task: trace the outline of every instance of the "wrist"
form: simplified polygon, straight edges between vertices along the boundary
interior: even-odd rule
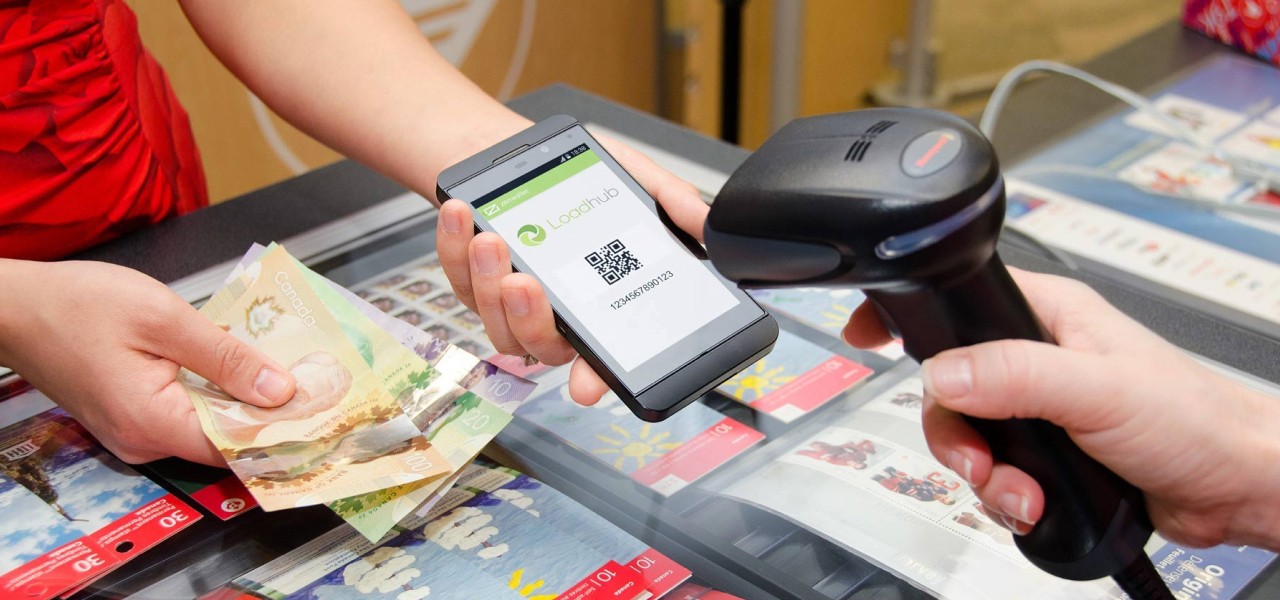
[[[447,143],[440,145],[441,150],[435,160],[430,179],[422,193],[438,203],[442,199],[436,198],[436,184],[440,173],[447,168],[529,127],[533,122],[493,100],[492,106],[487,109],[476,110],[477,114],[464,118],[465,122],[474,124],[445,138]]]
[[[448,123],[424,123],[425,130],[420,133],[420,139],[435,139],[425,166],[419,173],[427,175],[409,186],[439,205],[441,198],[436,198],[435,187],[442,171],[493,145],[528,128],[532,122],[491,97],[478,94],[470,104],[454,106]]]
[[[1240,385],[1240,392],[1245,413],[1254,425],[1250,441],[1240,449],[1247,461],[1248,468],[1241,469],[1248,479],[1256,484],[1243,505],[1236,521],[1238,535],[1231,537],[1239,538],[1241,542],[1280,551],[1280,434],[1280,398]]]

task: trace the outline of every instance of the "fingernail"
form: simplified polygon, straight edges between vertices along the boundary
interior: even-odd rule
[[[1007,492],[999,496],[998,503],[1001,509],[1005,514],[1010,515],[1025,523],[1031,523],[1028,515],[1029,503],[1029,498],[1024,495]]]
[[[947,454],[947,464],[948,468],[960,475],[968,485],[973,486],[971,471],[972,471],[972,461],[957,451],[952,451]]]
[[[922,363],[924,387],[927,393],[935,397],[950,398],[962,397],[970,393],[972,389],[972,369],[970,361],[966,355],[954,356],[944,356],[927,359]]]
[[[499,255],[497,249],[491,245],[485,244],[480,244],[475,247],[474,254],[475,265],[477,272],[483,275],[493,275],[498,272],[499,264]]]
[[[1015,534],[1021,536],[1028,534],[1032,530],[1033,526],[1018,519],[1007,515],[1000,515],[999,521],[1000,525]]]
[[[463,222],[462,216],[456,211],[442,211],[441,218],[445,232],[451,234],[456,234],[462,232]]]
[[[1032,526],[1017,519],[1006,515],[998,515],[997,523],[1014,534],[1020,536],[1025,535],[1030,532]]]
[[[530,300],[526,291],[517,287],[512,289],[502,289],[502,295],[504,304],[509,312],[513,315],[522,317],[528,315],[530,311]]]
[[[283,397],[288,388],[288,379],[282,374],[268,367],[263,367],[255,378],[254,388],[260,395],[269,400],[281,402],[288,399]]]
[[[1016,535],[1023,536],[1028,534],[1033,529],[1034,525],[1010,517],[1009,522],[1010,528]]]

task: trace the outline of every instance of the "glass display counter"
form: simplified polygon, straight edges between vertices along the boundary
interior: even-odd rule
[[[775,352],[666,422],[646,425],[610,397],[593,407],[574,406],[563,391],[564,369],[529,368],[495,356],[494,361],[540,384],[513,421],[484,452],[485,460],[531,477],[627,535],[692,573],[682,598],[713,598],[712,589],[743,598],[845,599],[1118,597],[1107,582],[1074,584],[1043,577],[1018,556],[1008,535],[975,510],[973,494],[929,456],[920,433],[918,367],[895,344],[871,351],[849,348],[837,334],[861,296],[852,290],[786,290],[755,294],[777,317],[784,331]],[[160,278],[193,304],[208,296],[251,242],[280,241],[308,265],[396,317],[482,357],[494,355],[478,319],[455,299],[434,259],[435,212],[427,202],[351,163],[342,163],[97,250],[86,257],[127,264]],[[297,550],[340,535],[345,524],[324,506],[268,513],[238,505],[222,485],[228,473],[169,460],[136,467],[175,497],[199,508],[202,518],[78,592],[74,598],[228,598],[255,591],[252,581],[297,571]],[[1224,328],[1221,321],[1160,296],[1076,271],[1056,260],[1056,252],[1009,232],[999,250],[1008,264],[1082,278],[1141,322],[1233,375],[1263,388],[1280,379],[1280,341],[1263,333]],[[595,131],[626,140],[711,198],[746,152],[568,88],[555,87],[526,96],[512,105],[533,119],[561,112],[574,115]],[[1280,574],[1272,555],[1248,548],[1186,549],[1156,539],[1147,548],[1174,581],[1189,581],[1216,594],[1190,597],[1280,598]],[[437,586],[429,595],[409,582],[393,590],[368,587],[367,597],[487,598]],[[339,562],[311,579],[363,581]],[[22,383],[0,378],[0,391],[23,398]],[[352,584],[315,597],[361,597]],[[513,581],[510,589],[524,597],[543,597]]]
[[[1032,585],[1040,598],[1117,597],[1108,583],[1072,584],[1042,576],[1016,554],[1011,537],[976,511],[974,498],[956,477],[930,458],[920,433],[918,367],[895,344],[872,351],[849,348],[836,336],[861,295],[849,290],[784,290],[755,293],[758,301],[772,309],[783,330],[776,352],[663,424],[644,424],[610,396],[594,407],[578,407],[566,396],[564,368],[527,367],[494,355],[479,319],[454,297],[434,256],[435,212],[424,205],[422,212],[381,235],[363,236],[358,244],[323,253],[310,266],[394,316],[540,383],[484,457],[545,483],[691,571],[698,584],[745,598],[845,599],[849,598],[1012,597]],[[209,516],[152,553],[141,555],[82,597],[113,597],[127,592],[141,598],[191,597],[215,592],[260,567],[344,525],[322,507],[269,513],[253,510],[225,521]],[[1218,549],[1205,558],[1239,567],[1225,583],[1233,593],[1275,571],[1269,554],[1250,549],[1242,559],[1234,549]],[[138,469],[184,494],[225,477],[227,472],[162,461]],[[1157,558],[1190,551],[1157,541],[1149,548]],[[1267,597],[1263,590],[1238,597]]]

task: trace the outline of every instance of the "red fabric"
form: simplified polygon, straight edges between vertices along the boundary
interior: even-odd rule
[[[158,63],[141,45],[134,13],[120,0],[0,0],[0,257],[39,259],[57,258],[207,204],[207,192],[203,172],[187,118]]]

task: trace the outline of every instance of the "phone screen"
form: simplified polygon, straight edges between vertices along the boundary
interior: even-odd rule
[[[514,173],[490,178],[488,186],[473,179],[449,190],[451,196],[471,201],[482,228],[498,233],[510,245],[516,267],[539,278],[560,315],[581,336],[594,340],[589,344],[630,390],[639,391],[735,333],[763,314],[754,303],[695,256],[661,223],[651,198],[577,125],[502,163]]]

